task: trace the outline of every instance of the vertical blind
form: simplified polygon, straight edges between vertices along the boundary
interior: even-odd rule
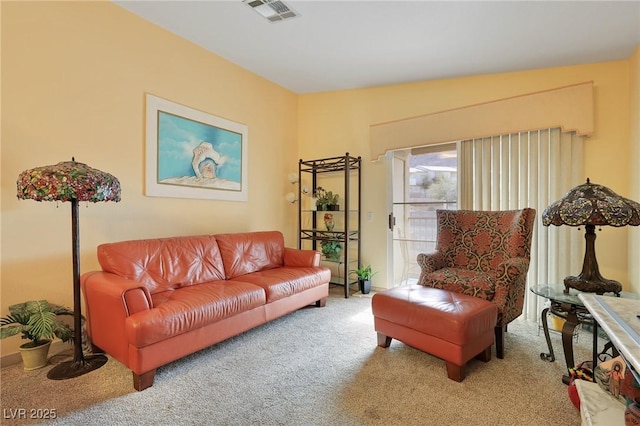
[[[571,132],[563,132],[557,128],[460,141],[458,148],[460,189],[458,202],[462,209],[488,210],[509,210],[530,207],[536,209],[536,223],[534,229],[530,267],[528,273],[523,316],[528,320],[537,320],[543,307],[544,300],[529,291],[531,285],[553,284],[562,286],[564,276],[578,274],[584,253],[583,234],[573,227],[543,227],[541,221],[541,214],[547,206],[559,199],[570,189],[586,180],[583,171],[583,137]]]

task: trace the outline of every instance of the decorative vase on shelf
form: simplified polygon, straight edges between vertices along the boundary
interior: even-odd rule
[[[327,231],[333,231],[335,224],[333,214],[329,213],[325,213],[324,216],[324,223]]]

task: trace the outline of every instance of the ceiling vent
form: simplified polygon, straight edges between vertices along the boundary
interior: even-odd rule
[[[270,22],[277,22],[296,17],[301,15],[289,6],[280,0],[243,0],[243,3],[249,6]]]

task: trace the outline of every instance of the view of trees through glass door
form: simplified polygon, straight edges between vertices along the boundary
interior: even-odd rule
[[[415,259],[419,253],[434,250],[436,237],[436,209],[456,209],[458,197],[458,171],[456,143],[433,147],[394,151],[392,161],[392,216],[389,223],[393,225],[393,286],[413,284],[419,279],[420,270]]]

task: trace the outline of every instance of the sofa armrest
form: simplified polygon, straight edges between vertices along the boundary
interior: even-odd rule
[[[95,306],[108,304],[112,315],[117,311],[122,313],[123,318],[140,311],[152,308],[152,300],[147,288],[139,282],[133,281],[108,272],[97,271],[88,273],[81,275],[81,285],[84,292],[88,310]]]
[[[502,316],[499,320],[499,323],[505,324],[516,318],[522,313],[524,302],[524,295],[526,284],[526,279],[529,266],[529,260],[522,257],[517,257],[506,260],[496,267],[496,273],[495,292],[493,300],[499,307],[499,311]]]
[[[125,331],[125,321],[127,317],[137,312],[151,309],[153,305],[151,297],[146,287],[138,282],[129,280],[109,272],[97,271],[85,273],[81,277],[81,285],[85,302],[85,313],[87,320],[87,331],[94,345],[106,351],[117,359],[126,364],[127,354],[127,343]]]
[[[320,266],[321,257],[319,252],[312,250],[303,250],[288,248],[285,247],[284,258],[284,266],[301,267]]]

